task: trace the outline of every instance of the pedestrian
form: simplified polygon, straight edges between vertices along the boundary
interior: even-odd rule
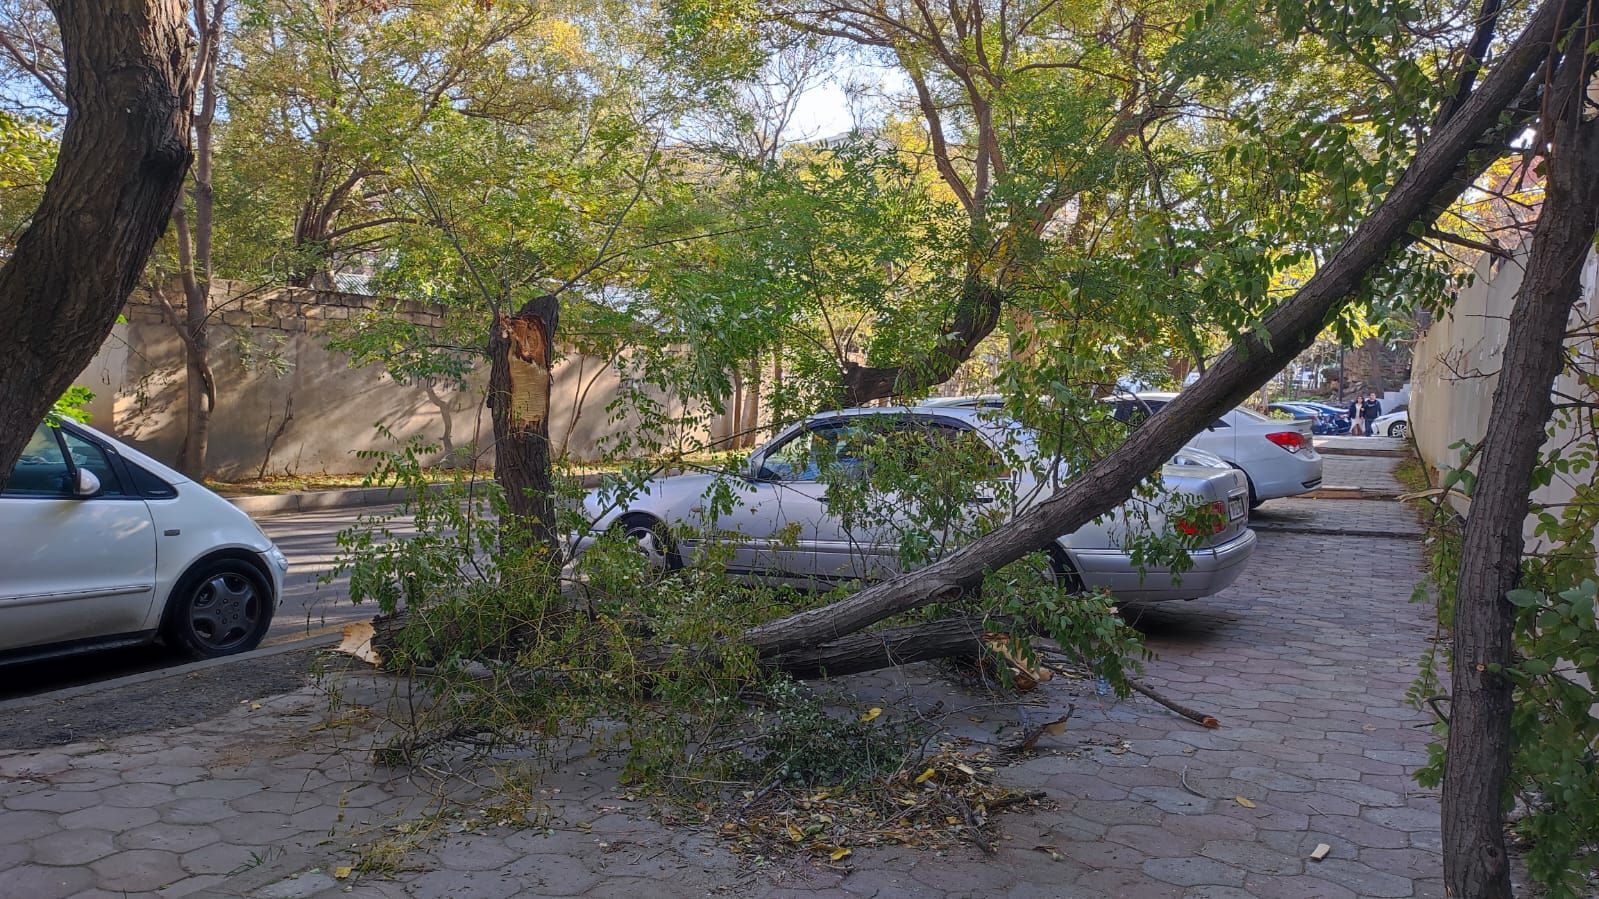
[[[1376,436],[1374,424],[1376,419],[1382,415],[1382,407],[1380,401],[1375,393],[1369,393],[1361,407],[1361,413],[1363,420],[1366,436]]]
[[[1350,425],[1350,436],[1361,436],[1363,432],[1361,424],[1361,397],[1357,394],[1350,402],[1347,410],[1347,414]]]

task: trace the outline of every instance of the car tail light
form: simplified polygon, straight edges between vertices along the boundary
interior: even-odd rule
[[[1202,508],[1208,509],[1208,513],[1200,516],[1202,520],[1197,522],[1187,517],[1180,518],[1177,522],[1177,527],[1180,532],[1189,536],[1197,536],[1204,532],[1207,524],[1212,535],[1221,533],[1226,530],[1228,515],[1226,501],[1215,501]]]
[[[1266,439],[1291,453],[1298,453],[1306,444],[1303,434],[1297,431],[1285,431],[1265,434]]]

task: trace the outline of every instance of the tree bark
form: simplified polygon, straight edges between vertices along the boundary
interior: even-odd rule
[[[749,629],[743,636],[763,657],[837,640],[892,615],[956,596],[979,585],[986,574],[1048,544],[1124,501],[1134,488],[1204,426],[1248,397],[1312,343],[1373,269],[1410,240],[1413,223],[1429,221],[1465,190],[1492,158],[1503,152],[1507,135],[1522,126],[1516,115],[1506,115],[1580,11],[1575,4],[1546,0],[1479,88],[1431,136],[1379,206],[1296,293],[1268,314],[1260,326],[1268,341],[1255,332],[1244,334],[1198,381],[1161,410],[1123,444],[1057,492],[999,528],[926,567],[870,587],[831,605],[803,612]]]
[[[954,618],[871,632],[857,633],[829,643],[787,651],[762,658],[763,665],[801,679],[839,676],[941,658],[978,655],[983,649],[984,621],[971,618]]]
[[[1504,597],[1518,583],[1533,472],[1553,408],[1550,390],[1563,362],[1562,343],[1572,307],[1581,295],[1581,273],[1599,227],[1599,121],[1583,119],[1594,65],[1585,50],[1599,35],[1599,2],[1586,4],[1587,21],[1572,37],[1544,104],[1545,193],[1534,231],[1524,280],[1512,310],[1492,410],[1480,450],[1479,472],[1464,531],[1453,631],[1452,692],[1442,818],[1445,876],[1450,895],[1464,899],[1512,895],[1504,827],[1511,754],[1513,698],[1512,683],[1501,671],[1514,663],[1512,639],[1514,608]]]
[[[877,399],[914,393],[945,382],[969,359],[977,347],[997,327],[1003,307],[1004,295],[1001,288],[988,282],[977,272],[968,275],[944,336],[927,356],[911,364],[891,366],[870,366],[846,360],[840,383],[840,401],[843,406],[860,406]]]
[[[509,535],[519,550],[543,545],[552,560],[557,556],[551,462],[550,425],[551,366],[559,309],[558,299],[550,294],[529,301],[513,315],[496,319],[488,341],[491,360],[489,395],[495,444],[495,477],[505,492],[514,527]],[[524,373],[540,367],[546,374],[541,389],[513,379],[519,359]]]
[[[166,225],[190,161],[188,141],[193,87],[188,66],[189,38],[181,0],[51,0],[59,24],[67,70],[66,93],[68,111],[56,164],[38,209],[0,273],[0,359],[5,359],[5,390],[0,390],[0,488],[5,484],[34,428],[102,345]]]

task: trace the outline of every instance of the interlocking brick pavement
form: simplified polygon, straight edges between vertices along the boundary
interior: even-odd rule
[[[1240,583],[1216,598],[1130,610],[1154,654],[1144,680],[1171,698],[1218,716],[1223,727],[1206,731],[1143,699],[1105,700],[1081,683],[1058,678],[1033,695],[1044,704],[1024,709],[1033,722],[1078,707],[1067,734],[1045,739],[1039,753],[999,772],[1006,783],[1047,791],[1054,807],[1003,816],[998,852],[860,849],[841,867],[786,860],[758,867],[732,856],[711,833],[663,826],[619,788],[614,763],[581,754],[546,777],[547,815],[532,828],[477,826],[425,844],[388,875],[330,876],[394,823],[435,810],[442,783],[372,765],[369,725],[327,719],[327,701],[315,688],[281,696],[190,727],[37,751],[0,752],[0,899],[69,896],[423,897],[792,895],[831,896],[1425,897],[1441,895],[1437,797],[1408,776],[1425,758],[1425,717],[1402,702],[1432,630],[1426,609],[1407,602],[1418,573],[1420,547],[1410,511],[1383,501],[1280,500],[1259,510],[1260,549]],[[914,668],[849,679],[841,685],[870,701],[967,704],[978,702],[929,668]],[[1019,724],[1011,707],[957,716],[960,736],[991,740],[997,723]],[[1308,859],[1318,842],[1333,847],[1323,862]]]

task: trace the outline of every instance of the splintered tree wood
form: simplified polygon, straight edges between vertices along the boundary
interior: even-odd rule
[[[559,300],[551,294],[531,299],[511,316],[499,315],[492,323],[489,344],[491,363],[489,395],[495,444],[495,476],[505,493],[510,515],[508,538],[523,548],[539,545],[545,546],[550,560],[559,556],[554,524],[555,510],[550,466],[551,456],[549,428],[550,364],[554,354],[554,337],[558,324]]]

